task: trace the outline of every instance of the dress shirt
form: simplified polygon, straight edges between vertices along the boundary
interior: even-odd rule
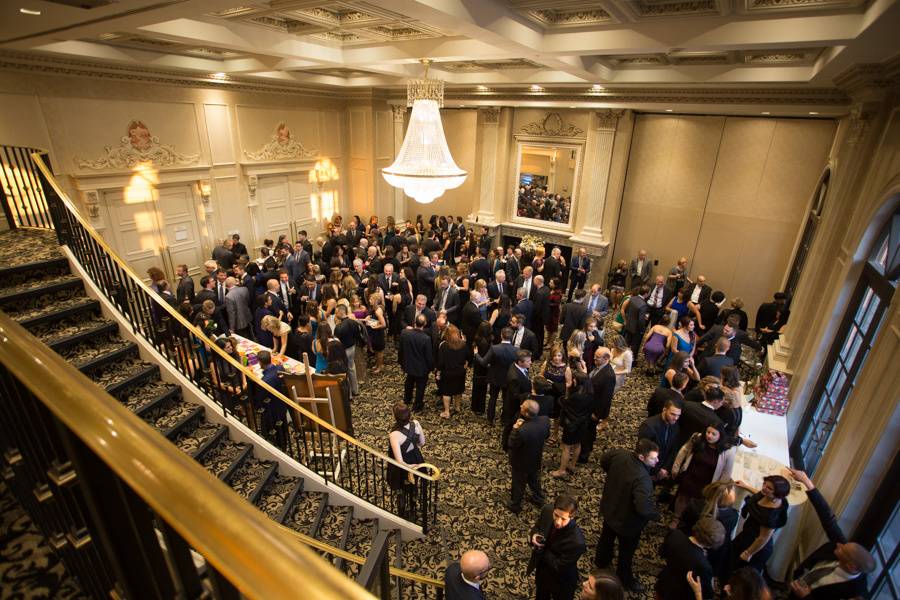
[[[662,308],[662,302],[664,287],[660,285],[656,285],[653,289],[648,300],[648,304],[652,307],[657,308]]]
[[[599,294],[595,296],[593,295],[590,296],[587,308],[589,313],[591,313],[597,309],[597,305],[599,301],[600,296]]]
[[[517,363],[516,366],[515,364],[516,368],[526,377],[529,377],[528,370],[528,369],[520,367]]]
[[[446,300],[449,288],[448,288],[441,291],[441,295],[437,310],[439,312],[444,310]]]
[[[289,308],[290,304],[289,299],[289,289],[287,283],[281,282],[280,286],[281,290],[281,294],[283,302],[286,308]]]
[[[470,580],[466,579],[465,575],[461,573],[460,575],[463,582],[481,592],[480,583],[476,582],[468,581]]]
[[[699,303],[701,293],[702,289],[701,285],[697,284],[699,285],[695,285],[691,294],[690,301],[696,304]]]
[[[503,295],[503,283],[499,282],[497,282],[497,286],[499,297],[502,297]]]
[[[644,264],[645,260],[638,260],[636,264],[636,273],[639,277],[643,274]]]
[[[520,347],[524,333],[524,326],[516,330],[512,340],[512,344],[516,347]]]
[[[525,298],[530,298],[531,285],[532,279],[530,278],[526,278],[523,282],[523,287],[525,291]]]
[[[837,561],[834,561],[820,564],[800,578],[812,589],[814,589],[822,586],[838,584],[857,578],[861,573],[851,574],[842,569]]]
[[[225,287],[223,282],[217,282],[217,294],[220,304],[224,303],[225,296],[226,292]]]

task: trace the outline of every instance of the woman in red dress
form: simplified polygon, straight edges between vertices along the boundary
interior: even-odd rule
[[[549,281],[550,294],[549,298],[550,314],[548,322],[546,323],[547,343],[550,343],[557,332],[560,314],[560,309],[563,296],[563,291],[560,286],[560,282],[559,278],[554,278]]]

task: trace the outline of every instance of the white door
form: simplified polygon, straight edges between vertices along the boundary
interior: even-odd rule
[[[188,266],[188,272],[193,276],[200,274],[203,270],[204,255],[202,251],[200,231],[193,186],[183,185],[160,188],[157,193],[157,202],[162,235],[162,246],[167,249],[171,272],[168,276],[174,276],[174,271],[177,265],[184,264]]]
[[[162,249],[158,232],[159,226],[154,202],[150,194],[141,196],[130,194],[127,201],[123,192],[105,192],[104,198],[110,217],[111,239],[107,238],[121,258],[127,262],[142,280],[149,283],[147,269],[151,267],[165,268],[160,254]]]
[[[259,204],[260,223],[263,238],[277,240],[279,235],[286,234],[291,241],[296,240],[298,230],[309,230],[314,222],[310,197],[310,188],[307,171],[288,175],[277,175],[261,176],[258,181],[257,195]]]

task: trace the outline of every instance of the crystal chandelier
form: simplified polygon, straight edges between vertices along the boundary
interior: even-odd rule
[[[427,78],[429,61],[425,60],[425,78],[408,81],[407,89],[407,105],[412,107],[409,125],[400,150],[393,164],[381,170],[385,180],[393,187],[402,188],[407,195],[424,204],[430,203],[449,189],[457,188],[465,181],[467,173],[456,165],[450,153],[443,130],[439,109],[443,106],[444,81]]]

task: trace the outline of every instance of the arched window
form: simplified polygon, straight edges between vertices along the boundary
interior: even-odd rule
[[[845,404],[854,387],[856,379],[863,366],[880,328],[884,316],[895,292],[900,271],[900,210],[896,210],[877,237],[864,267],[825,362],[808,409],[801,422],[791,448],[792,459],[796,467],[805,470],[810,474],[814,472],[825,450]]]
[[[814,239],[822,214],[830,180],[830,169],[825,171],[816,190],[812,205],[808,214],[803,230],[798,247],[791,265],[787,282],[784,291],[788,296],[788,298],[792,298]]]

